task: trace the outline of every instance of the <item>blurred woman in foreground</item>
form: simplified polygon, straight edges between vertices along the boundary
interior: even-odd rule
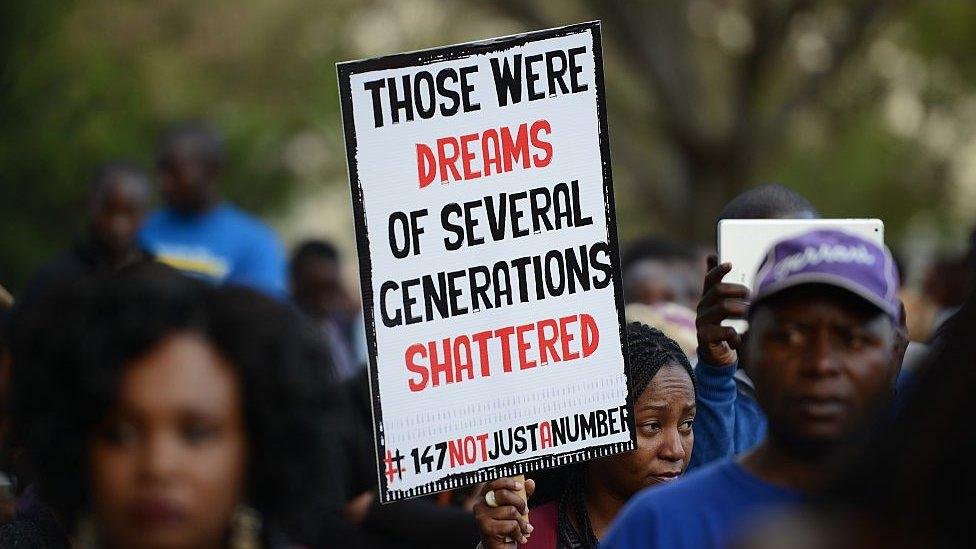
[[[297,315],[271,299],[249,290],[217,288],[187,279],[164,267],[151,264],[97,283],[80,284],[33,311],[14,355],[15,429],[34,469],[43,501],[53,507],[65,528],[81,547],[170,548],[250,548],[288,546],[284,538],[308,540],[311,535],[304,520],[328,494],[325,437],[327,356]]]
[[[634,407],[634,424],[637,435],[637,447],[633,451],[572,466],[565,473],[568,478],[555,500],[532,509],[530,522],[522,518],[528,505],[516,492],[523,487],[512,478],[502,478],[487,484],[483,496],[475,506],[484,549],[514,548],[517,540],[525,548],[595,548],[615,516],[629,499],[642,489],[678,478],[687,469],[694,442],[692,427],[696,411],[696,391],[693,371],[687,358],[676,343],[654,328],[636,322],[628,325],[627,347],[631,371],[629,388]],[[536,488],[534,480],[526,480],[524,488],[530,497]]]

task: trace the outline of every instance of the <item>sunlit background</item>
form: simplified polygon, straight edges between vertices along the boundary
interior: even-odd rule
[[[18,289],[36,268],[69,243],[79,228],[88,180],[98,163],[127,157],[151,169],[153,143],[160,129],[188,118],[209,120],[227,139],[231,161],[222,188],[233,201],[265,217],[290,244],[306,236],[328,236],[353,256],[352,224],[335,75],[335,62],[479,39],[601,18],[619,228],[623,242],[649,232],[663,233],[690,245],[714,241],[714,218],[724,202],[743,189],[761,182],[781,182],[807,195],[827,216],[883,217],[890,242],[912,267],[939,253],[962,249],[976,215],[976,3],[969,0],[910,1],[695,0],[684,1],[566,0],[481,2],[458,0],[257,0],[57,1],[5,2],[0,15],[3,72],[0,90],[0,279]]]

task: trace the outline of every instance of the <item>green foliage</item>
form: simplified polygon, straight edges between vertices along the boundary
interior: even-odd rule
[[[779,181],[805,192],[828,216],[883,216],[894,239],[904,236],[915,214],[927,212],[946,225],[970,222],[958,189],[976,186],[976,161],[965,162],[976,150],[976,56],[976,4],[970,1],[728,2],[713,0],[648,3],[608,1],[348,0],[164,0],[152,2],[95,0],[0,2],[0,283],[17,290],[37,267],[65,246],[80,228],[88,179],[98,164],[123,157],[152,169],[154,139],[166,125],[188,118],[206,119],[224,133],[231,157],[222,188],[228,197],[246,208],[276,219],[287,219],[296,200],[326,185],[345,187],[345,167],[334,64],[339,61],[489,37],[589,19],[603,19],[608,95],[621,236],[628,238],[654,229],[688,241],[709,242],[713,215],[728,196],[762,181]],[[856,37],[849,49],[837,48],[827,68],[801,68],[799,51],[816,65],[819,39],[830,48]]]
[[[63,3],[53,2],[5,3],[3,85],[0,91],[0,220],[0,281],[15,288],[67,243],[80,228],[89,177],[100,163],[128,158],[151,170],[155,137],[166,126],[182,119],[205,119],[217,127],[226,137],[230,157],[222,191],[235,203],[262,214],[280,213],[292,195],[302,188],[302,180],[283,165],[282,152],[295,132],[337,133],[338,105],[333,63],[348,53],[332,31],[340,25],[345,5],[320,6],[312,2],[198,2],[125,3],[98,1]],[[316,21],[322,34],[312,34],[307,21]],[[343,165],[335,164],[328,175],[336,177]]]

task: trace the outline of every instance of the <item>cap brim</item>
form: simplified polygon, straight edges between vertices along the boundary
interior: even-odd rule
[[[893,308],[892,304],[888,302],[863,286],[854,282],[847,278],[827,273],[807,273],[789,276],[785,279],[771,284],[766,287],[753,298],[752,307],[770,297],[797,286],[812,284],[824,284],[845,290],[870,303],[892,318],[895,322],[899,322],[900,310]]]

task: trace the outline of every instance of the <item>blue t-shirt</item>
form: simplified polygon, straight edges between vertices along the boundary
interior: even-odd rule
[[[601,549],[655,548],[668,549],[695,549],[720,548],[728,546],[766,515],[803,502],[803,493],[769,484],[747,472],[732,459],[712,464],[670,484],[645,490],[632,498],[615,520],[601,545]]]
[[[207,212],[199,215],[186,215],[167,208],[158,209],[149,216],[140,233],[141,245],[156,256],[158,260],[191,275],[217,283],[237,284],[252,287],[279,298],[286,296],[284,248],[275,232],[258,219],[227,203],[222,203]]]

